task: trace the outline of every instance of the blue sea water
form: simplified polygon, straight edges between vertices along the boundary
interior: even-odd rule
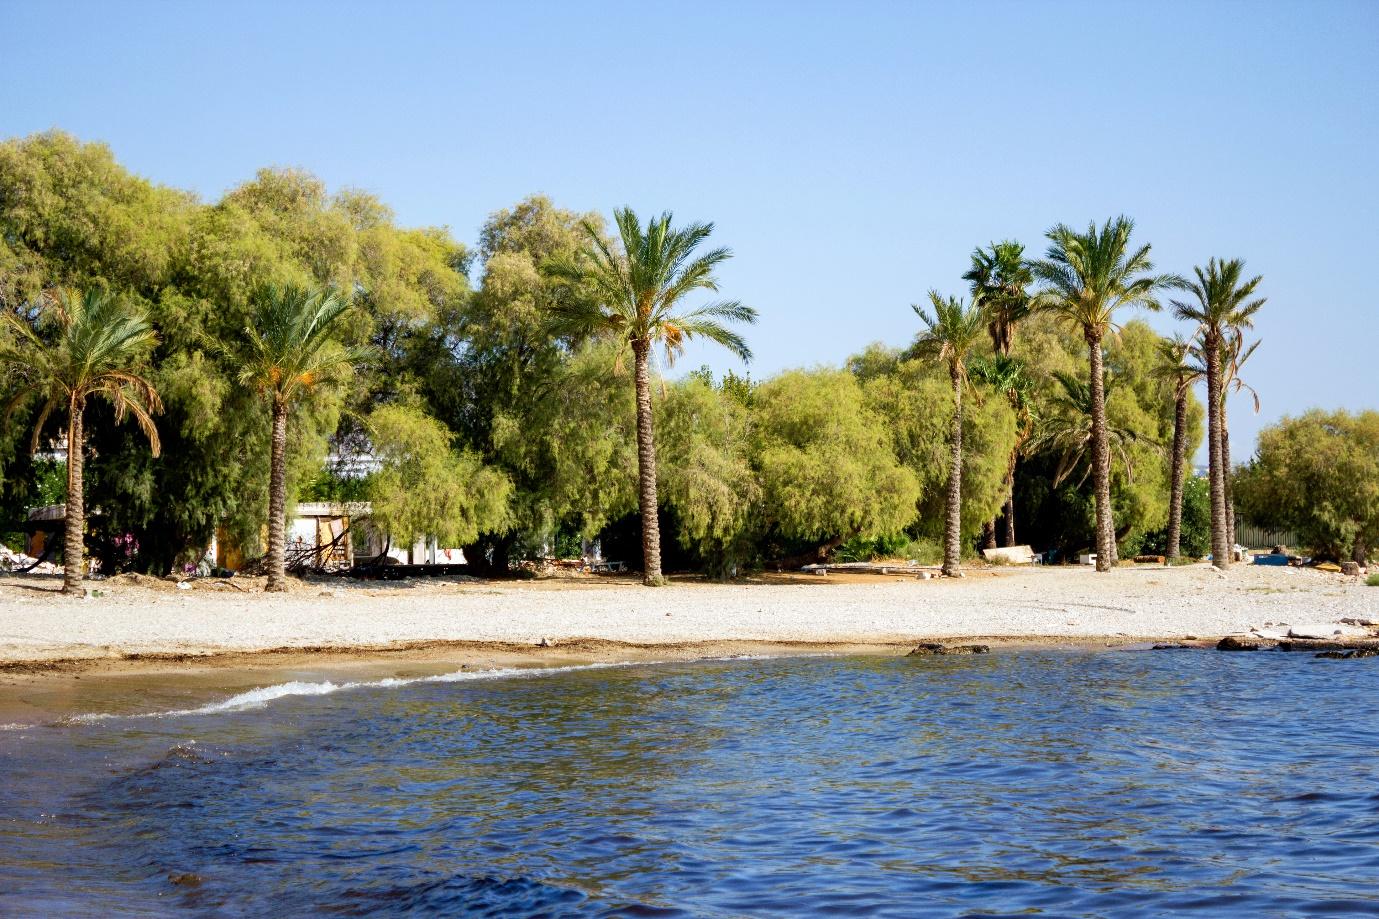
[[[350,686],[294,683],[172,716],[105,719],[0,732],[0,913],[29,915],[922,916],[1379,916],[1379,660],[1336,661],[1281,653],[1020,651],[976,657],[822,657],[628,666]]]

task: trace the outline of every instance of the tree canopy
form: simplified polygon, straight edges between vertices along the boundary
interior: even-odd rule
[[[469,248],[444,228],[399,226],[386,204],[357,189],[334,190],[301,169],[265,169],[212,202],[143,179],[120,166],[106,147],[53,131],[0,143],[0,346],[14,349],[29,331],[39,335],[39,301],[57,285],[109,292],[145,318],[152,333],[140,372],[164,405],[155,421],[161,456],[135,426],[114,424],[119,405],[89,406],[87,500],[103,512],[91,522],[87,546],[105,564],[159,572],[199,557],[217,530],[257,553],[267,511],[270,406],[258,390],[309,377],[314,391],[286,424],[286,495],[345,495],[372,500],[375,520],[401,543],[425,536],[463,545],[471,562],[494,567],[638,526],[637,400],[622,350],[654,335],[674,353],[693,334],[746,351],[731,323],[755,314],[735,302],[714,300],[712,277],[726,250],[697,248],[709,226],[616,214],[612,234],[598,215],[565,210],[535,195],[490,214]],[[924,554],[943,532],[953,398],[948,364],[878,344],[841,366],[791,370],[760,380],[649,368],[646,392],[657,433],[657,498],[675,563],[717,574],[833,551]],[[1093,544],[1092,491],[1081,470],[1059,477],[1067,443],[1036,435],[1054,421],[1085,430],[1059,375],[1086,380],[1086,329],[1035,309],[1076,269],[1099,281],[1097,328],[1116,304],[1153,297],[1140,250],[1107,256],[1122,227],[1114,224],[1060,236],[1068,260],[1031,266],[1016,241],[977,249],[966,277],[988,308],[962,366],[978,367],[963,384],[960,531],[966,553],[1013,493],[1021,541],[1071,554]],[[1161,335],[1133,320],[1104,338],[1107,427],[1128,433],[1110,458],[1109,483],[1118,541],[1128,553],[1159,539],[1168,517],[1175,383],[1158,371]],[[355,306],[336,317],[328,356],[368,354],[341,374],[283,367],[275,384],[270,361],[246,377],[245,329],[253,324],[259,291],[336,289]],[[28,448],[42,402],[29,399],[0,430],[0,537],[11,538],[26,507],[61,495],[61,469]],[[680,273],[639,279],[628,272],[655,250]],[[1189,396],[1186,450],[1191,455],[1202,437],[1203,406]],[[56,444],[65,409],[58,406],[43,426],[44,447]],[[12,371],[0,378],[0,399],[17,396],[24,379]],[[366,455],[376,471],[350,480],[351,458]],[[707,302],[679,304],[697,284]],[[1031,299],[1030,279],[1043,279],[1044,299]]]

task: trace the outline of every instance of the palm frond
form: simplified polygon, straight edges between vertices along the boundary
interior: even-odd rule
[[[735,301],[716,301],[682,313],[678,308],[685,298],[697,291],[718,291],[714,270],[731,256],[731,251],[722,247],[700,253],[699,248],[715,229],[711,223],[693,223],[680,228],[674,227],[672,214],[666,211],[642,225],[634,211],[625,207],[613,211],[622,252],[615,251],[590,225],[585,227],[589,243],[572,257],[544,264],[541,269],[549,277],[582,291],[553,311],[551,330],[570,341],[604,337],[641,348],[660,343],[670,364],[682,353],[686,343],[696,337],[716,342],[746,361],[752,355],[742,335],[727,329],[724,323],[750,324],[756,320],[756,311]]]

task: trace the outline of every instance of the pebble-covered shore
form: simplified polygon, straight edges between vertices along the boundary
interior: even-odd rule
[[[235,588],[182,590],[109,581],[93,582],[86,600],[54,595],[55,581],[0,577],[0,661],[34,661],[157,653],[207,653],[285,648],[359,648],[425,641],[552,643],[578,638],[657,644],[737,640],[856,643],[969,637],[1180,640],[1355,620],[1379,620],[1379,588],[1366,587],[1360,579],[1302,569],[1238,566],[1225,573],[1197,566],[1179,568],[1133,568],[1102,574],[1079,568],[978,570],[961,580],[920,580],[915,577],[857,577],[843,584],[830,577],[750,584],[682,583],[652,590],[629,581],[458,583],[424,581],[396,584],[342,581],[303,585],[286,595],[268,595]]]

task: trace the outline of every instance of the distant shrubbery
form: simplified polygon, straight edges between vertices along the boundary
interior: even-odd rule
[[[1297,417],[1288,417],[1260,431],[1256,456],[1235,478],[1236,501],[1246,519],[1262,527],[1293,530],[1318,558],[1364,560],[1379,544],[1379,412],[1311,411]]]

